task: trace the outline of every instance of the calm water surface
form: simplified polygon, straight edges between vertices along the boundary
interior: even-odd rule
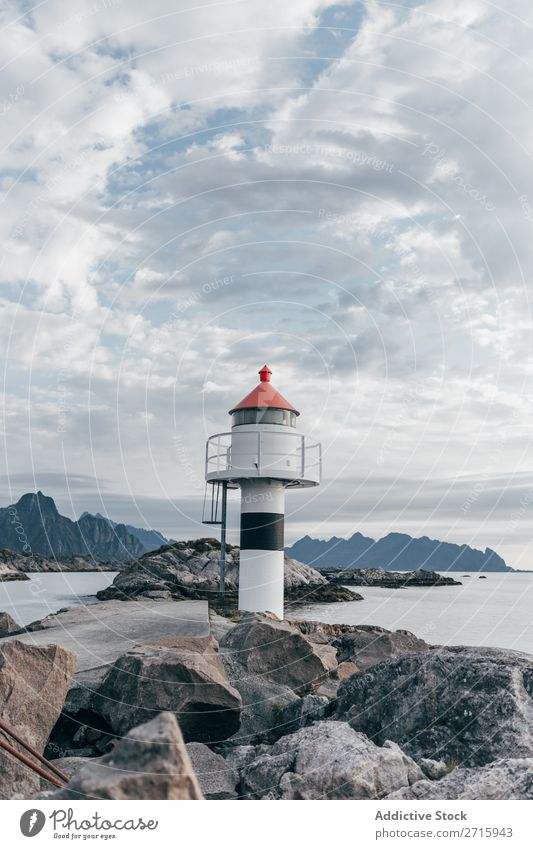
[[[480,579],[477,573],[465,577],[458,573],[453,576],[462,582],[462,586],[396,589],[353,587],[364,596],[364,601],[334,604],[310,605],[291,614],[291,618],[308,619],[333,623],[378,625],[391,629],[406,629],[431,643],[493,646],[514,649],[533,654],[533,573],[487,573],[487,579]],[[0,611],[8,611],[18,623],[25,625],[61,608],[96,602],[95,593],[112,582],[117,572],[34,573],[29,581],[0,583]]]
[[[406,629],[431,643],[454,645],[458,644],[510,648],[533,654],[533,572],[529,573],[487,573],[486,579],[480,579],[477,572],[466,577],[456,572],[452,577],[462,582],[461,586],[395,589],[356,587],[351,588],[364,596],[364,601],[334,604],[314,605],[299,609],[293,618],[315,620],[331,623],[380,625],[392,630]]]
[[[71,572],[37,573],[30,574],[30,581],[0,582],[0,611],[7,612],[21,625],[26,625],[64,607],[71,607],[96,602],[95,593],[111,584],[117,572]]]

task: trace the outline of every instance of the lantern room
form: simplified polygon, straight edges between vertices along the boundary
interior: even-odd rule
[[[299,413],[274,387],[270,382],[272,373],[268,366],[264,365],[259,372],[260,382],[254,389],[233,408],[228,412],[232,417],[232,426],[253,425],[261,424],[270,425],[278,425],[295,428]]]

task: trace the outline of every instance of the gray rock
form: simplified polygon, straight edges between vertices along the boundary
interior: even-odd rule
[[[417,764],[392,743],[379,748],[362,734],[353,731],[346,722],[317,722],[316,724],[281,739],[265,752],[260,753],[253,762],[243,769],[242,789],[247,798],[258,799],[378,799],[422,779],[423,774]]]
[[[151,590],[153,591],[148,591],[141,593],[142,597],[153,599],[167,599],[171,598],[171,593],[166,590]]]
[[[340,681],[332,677],[331,677],[319,686],[316,691],[316,695],[320,696],[327,699],[329,703],[336,699],[339,685],[340,685]]]
[[[105,570],[114,571],[122,568],[122,562],[115,560],[109,563],[105,560],[97,561],[91,556],[76,555],[67,557],[61,560],[51,557],[47,557],[34,553],[28,555],[4,548],[0,552],[0,581],[3,573],[15,572],[20,575],[16,580],[30,580],[28,573],[74,571],[92,572]]]
[[[429,646],[422,640],[406,631],[399,631],[393,632],[383,628],[373,627],[359,627],[355,626],[346,630],[339,638],[337,643],[339,663],[352,661],[360,672],[390,658],[396,658],[414,651],[418,652],[428,650]]]
[[[95,763],[99,761],[99,758],[92,758],[76,756],[70,757],[62,757],[50,760],[52,763],[66,775],[69,779],[74,777],[80,770],[84,766],[88,763]],[[40,778],[40,782],[41,792],[54,793],[57,788],[44,778]]]
[[[238,782],[238,774],[232,767],[221,755],[217,754],[201,743],[188,743],[186,747],[190,758],[193,769],[196,775],[205,799],[225,800],[224,799],[237,799],[236,787]]]
[[[231,684],[240,694],[242,700],[241,723],[239,730],[227,741],[233,745],[256,744],[262,742],[273,742],[288,731],[282,717],[283,709],[292,705],[299,705],[302,699],[288,686],[274,682],[264,676],[252,674],[229,654],[222,652],[221,657],[226,673]]]
[[[409,787],[391,793],[387,798],[394,799],[433,799],[508,800],[533,800],[533,757],[524,759],[501,759],[478,769],[456,768],[444,777],[437,781],[422,780]]]
[[[94,669],[78,672],[75,677],[65,699],[64,714],[74,717],[82,711],[92,710],[93,703],[104,680],[109,671],[109,666],[99,666]]]
[[[86,762],[65,787],[46,797],[55,800],[85,799],[160,800],[185,800],[202,799],[203,797],[178,725],[174,716],[168,713],[162,713],[148,723],[131,730],[116,746],[112,752],[100,759]]]
[[[227,634],[230,631],[235,627],[237,623],[230,620],[224,616],[220,615],[211,610],[209,616],[210,631],[211,635],[220,643]]]
[[[256,747],[252,745],[242,745],[224,749],[222,755],[227,764],[239,778],[242,772],[255,758],[260,747]]]
[[[337,676],[340,680],[390,658],[399,657],[412,651],[423,651],[431,647],[425,642],[406,630],[391,631],[380,626],[360,625],[351,626],[345,625],[334,625],[306,620],[295,620],[291,622],[300,630],[309,641],[318,644],[328,644],[336,648],[338,664]]]
[[[209,599],[215,606],[218,602],[220,544],[214,539],[200,539],[174,543],[144,555],[130,564],[117,575],[112,585],[97,594],[100,599],[127,599],[148,593],[169,591],[175,598]],[[287,601],[295,603],[307,603],[320,600],[353,600],[361,597],[342,587],[334,587],[317,571],[307,565],[285,557],[285,593]],[[238,585],[239,548],[228,544],[226,554],[226,601],[236,605]]]
[[[93,703],[93,707],[109,724],[115,733],[123,734],[140,723],[149,719],[162,710],[171,711],[176,714],[185,740],[214,743],[231,737],[239,728],[242,703],[239,693],[230,685],[218,653],[218,643],[210,637],[171,638],[138,647],[122,656],[108,672]]]
[[[54,645],[39,648],[27,646],[15,639],[0,644],[0,714],[5,723],[10,726],[28,743],[41,753],[58,718],[75,668],[76,658],[74,654]],[[0,799],[29,798],[39,790],[39,776],[6,752],[0,749]]]
[[[246,618],[223,638],[221,645],[226,653],[231,652],[234,658],[250,673],[262,676],[280,684],[286,685],[299,694],[304,694],[316,689],[337,666],[335,649],[328,644],[318,644],[307,639],[297,627],[288,622],[279,622],[267,616],[256,614]]]
[[[28,576],[21,571],[17,562],[17,558],[11,556],[12,552],[5,549],[0,549],[0,582],[4,582],[20,580],[29,580]]]
[[[336,676],[339,682],[343,680],[360,671],[358,667],[355,662],[348,660],[340,662],[337,668],[337,672]]]
[[[425,776],[434,781],[442,778],[449,772],[449,768],[445,762],[426,758],[422,758],[418,762]]]
[[[5,612],[0,612],[0,638],[15,634],[23,630],[22,626],[21,626],[11,617],[9,613]]]
[[[284,706],[279,713],[278,722],[278,728],[282,733],[271,739],[272,741],[276,739],[280,736],[291,734],[316,722],[325,719],[329,712],[330,706],[330,700],[325,696],[317,694],[309,694]]]
[[[525,758],[533,755],[533,659],[527,655],[500,649],[462,647],[447,647],[405,655],[399,659],[386,661],[340,683],[335,717],[348,721],[353,728],[364,733],[377,743],[391,738],[416,759],[425,758],[444,760],[466,766],[479,766],[503,757]]]
[[[421,587],[460,585],[462,584],[449,575],[442,575],[437,572],[421,568],[413,571],[395,571],[378,568],[363,568],[355,569],[323,570],[325,574],[331,582],[362,586],[378,586],[392,588],[401,588],[405,586],[423,586]]]

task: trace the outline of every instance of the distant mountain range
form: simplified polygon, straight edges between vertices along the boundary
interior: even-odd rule
[[[78,555],[101,561],[133,559],[170,542],[159,532],[114,522],[100,515],[83,514],[77,522],[59,514],[53,499],[40,492],[24,494],[16,504],[0,509],[0,547],[28,555],[32,554],[55,558],[59,560]]]
[[[77,522],[59,514],[53,499],[40,492],[24,494],[16,504],[0,509],[0,548],[28,555],[32,554],[62,560],[78,556],[98,561],[130,560],[174,542],[155,530],[139,528],[114,521],[99,514],[83,513]],[[513,571],[497,553],[487,547],[484,552],[465,545],[457,545],[427,538],[414,538],[406,534],[391,533],[377,541],[358,532],[348,539],[332,537],[328,540],[320,540],[305,536],[286,550],[287,556],[319,569],[338,568],[380,568],[396,571],[412,571],[420,568],[438,571],[487,571],[498,572]]]
[[[348,539],[333,536],[328,540],[314,539],[306,535],[285,551],[287,556],[301,561],[317,569],[325,569],[334,567],[349,568],[382,568],[388,570],[410,571],[422,568],[427,570],[474,572],[480,571],[503,572],[514,572],[497,553],[487,547],[484,552],[466,545],[458,545],[424,537],[414,538],[406,534],[390,533],[377,541],[358,532]]]
[[[171,538],[167,538],[157,530],[140,528],[127,524],[123,525],[131,535],[137,538],[144,547],[146,552],[154,551],[163,545],[172,544],[177,541]],[[80,515],[80,520],[88,516],[92,518],[99,519],[109,522],[110,525],[115,528],[120,524],[100,514],[101,513],[91,514],[86,511]]]

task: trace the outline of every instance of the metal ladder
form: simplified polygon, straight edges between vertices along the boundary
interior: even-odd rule
[[[219,606],[224,608],[225,600],[226,545],[227,490],[228,482],[224,480],[222,481],[206,482],[206,488],[204,494],[204,498],[202,516],[202,523],[208,525],[220,525],[221,529],[220,551],[219,564]],[[210,488],[211,492],[209,497],[208,488]]]

